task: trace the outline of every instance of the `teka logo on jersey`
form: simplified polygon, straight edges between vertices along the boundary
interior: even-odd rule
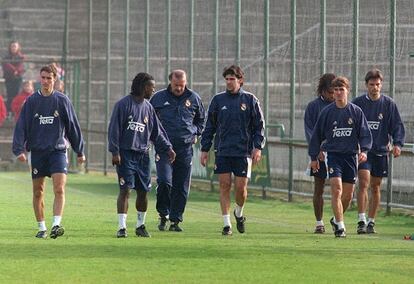
[[[335,127],[332,131],[333,131],[333,137],[350,137],[352,134],[352,128],[339,128]]]
[[[53,116],[44,116],[40,115],[39,118],[40,125],[50,124],[54,124],[53,123],[55,117]]]
[[[127,131],[128,130],[130,130],[139,132],[143,133],[145,129],[145,124],[144,124],[130,120],[128,123]]]
[[[379,128],[380,122],[374,121],[368,121],[368,125],[370,130],[378,130]]]

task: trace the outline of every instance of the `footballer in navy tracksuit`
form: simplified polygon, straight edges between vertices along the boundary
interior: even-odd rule
[[[320,96],[309,103],[305,111],[304,119],[305,135],[308,145],[311,139],[312,133],[318,117],[321,111],[327,106],[333,102],[326,99],[321,96]],[[327,175],[325,163],[320,162],[320,170],[316,173],[311,172],[311,176],[317,176],[323,179],[326,179]]]
[[[372,160],[376,156],[382,156],[387,157],[391,147],[391,144],[400,148],[403,148],[405,137],[405,130],[397,107],[394,101],[389,97],[382,94],[378,100],[373,100],[366,94],[365,94],[354,99],[353,103],[359,106],[363,111],[366,117],[372,134],[373,140],[372,148],[368,153],[368,161],[360,164],[358,168],[369,169],[372,176],[381,177],[388,177],[388,163],[384,165],[383,170],[378,171],[376,168],[369,165]]]
[[[335,232],[335,237],[345,237],[345,228],[343,220],[343,213],[348,207],[351,201],[357,174],[357,163],[362,162],[366,160],[366,153],[371,149],[372,143],[372,138],[367,121],[361,109],[357,106],[348,102],[347,97],[349,93],[350,85],[346,77],[338,77],[333,80],[332,85],[334,89],[334,94],[335,102],[324,108],[320,114],[311,137],[308,153],[312,160],[311,165],[313,171],[319,170],[319,164],[317,160],[320,151],[327,152],[327,159],[328,173],[331,185],[332,206],[335,217],[330,220]]]
[[[173,153],[171,144],[168,139],[164,134],[164,130],[152,106],[146,98],[149,98],[155,89],[155,83],[153,77],[146,73],[138,73],[134,79],[131,88],[131,94],[119,100],[114,106],[108,130],[109,151],[112,153],[112,163],[116,166],[118,177],[118,181],[120,189],[117,204],[119,223],[119,229],[117,233],[117,238],[123,238],[127,236],[126,231],[126,219],[128,208],[129,189],[135,189],[137,193],[136,206],[138,213],[136,231],[136,236],[146,237],[150,236],[146,230],[145,225],[145,219],[147,208],[147,194],[150,190],[150,184],[151,180],[149,150],[152,142],[159,153],[167,153],[170,157],[170,163],[174,158],[170,156]]]
[[[56,238],[64,234],[64,229],[61,224],[65,201],[65,188],[68,163],[67,154],[67,139],[77,155],[78,164],[86,161],[83,153],[84,144],[80,126],[71,102],[67,96],[53,89],[57,78],[56,68],[52,64],[40,68],[41,89],[27,98],[24,104],[15,128],[13,140],[13,152],[19,161],[26,161],[26,151],[31,151],[31,166],[33,189],[33,207],[39,229],[36,238],[47,238],[47,230],[45,222],[44,203],[45,177],[52,177],[54,197],[52,229],[50,233],[50,238]]]
[[[199,95],[192,90],[186,87],[186,73],[182,70],[173,70],[169,77],[170,83],[168,87],[155,93],[150,101],[154,108],[173,146],[176,156],[174,163],[169,163],[166,156],[161,153],[157,152],[155,157],[157,172],[157,200],[156,207],[160,217],[159,230],[165,231],[167,218],[171,221],[170,231],[179,231],[183,230],[178,226],[178,222],[183,222],[183,215],[188,197],[190,186],[193,151],[193,144],[197,142],[197,137],[201,135],[205,124],[205,109]]]
[[[243,209],[247,195],[247,186],[248,178],[250,178],[252,162],[257,164],[261,157],[261,151],[264,147],[265,141],[264,131],[265,125],[264,117],[258,99],[251,93],[246,91],[242,88],[244,77],[244,73],[239,66],[234,65],[224,68],[223,75],[226,82],[226,91],[218,94],[213,97],[209,106],[206,126],[201,139],[201,154],[200,161],[203,166],[206,166],[208,158],[208,152],[212,146],[214,138],[215,165],[214,172],[219,175],[220,191],[220,200],[224,226],[222,232],[223,235],[232,235],[230,216],[230,193],[232,182],[231,174],[233,173],[235,177],[235,194],[236,204],[233,213],[236,219],[238,232],[243,234],[245,230],[244,226],[245,218],[243,215]]]
[[[357,234],[376,233],[374,228],[375,224],[375,218],[380,205],[381,195],[381,188],[382,178],[388,176],[388,154],[391,150],[394,156],[399,158],[405,139],[405,130],[397,107],[392,98],[381,94],[383,76],[381,71],[377,69],[373,69],[368,71],[365,78],[367,93],[360,96],[354,99],[353,103],[359,106],[366,116],[373,138],[373,145],[371,149],[368,153],[367,161],[360,164],[358,170],[359,186],[359,190],[357,194],[358,212],[358,217]],[[367,223],[365,212],[368,206],[368,221]],[[371,193],[368,200],[368,188]]]
[[[333,93],[333,88],[331,87],[332,81],[337,77],[332,73],[325,73],[319,78],[318,82],[317,91],[318,97],[311,101],[306,108],[304,118],[304,126],[305,134],[308,145],[309,145],[312,133],[318,117],[320,113],[323,109],[334,101]],[[320,234],[325,232],[325,226],[323,220],[323,213],[324,197],[323,199],[324,190],[327,174],[325,156],[326,153],[321,152],[318,158],[320,167],[318,171],[316,172],[311,171],[309,165],[310,175],[314,177],[313,207],[316,221],[316,225],[314,233]]]

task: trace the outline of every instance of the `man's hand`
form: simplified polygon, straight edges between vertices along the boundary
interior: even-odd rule
[[[393,156],[396,158],[400,156],[401,154],[401,149],[400,147],[395,145],[393,148]]]
[[[172,163],[175,161],[176,154],[173,149],[170,149],[168,152],[169,162]]]
[[[120,166],[121,164],[121,158],[119,154],[115,155],[113,155],[112,158],[112,165],[115,166]]]
[[[200,159],[200,164],[204,167],[206,167],[208,160],[208,152],[201,152]]]
[[[318,156],[318,159],[321,161],[325,161],[325,153],[322,151],[321,150]]]
[[[26,157],[25,153],[21,153],[21,154],[17,156],[17,159],[22,162],[26,162],[27,161],[27,157]]]
[[[314,173],[318,172],[320,168],[319,161],[317,160],[313,161],[312,160],[310,165],[313,173]]]
[[[81,155],[83,156],[78,156],[77,159],[78,164],[84,164],[82,163],[86,162],[86,158],[85,155]]]
[[[366,161],[367,159],[367,154],[364,152],[362,152],[358,154],[358,163],[362,163]]]
[[[254,148],[252,152],[251,158],[252,158],[253,165],[257,165],[261,159],[261,150],[256,148]]]

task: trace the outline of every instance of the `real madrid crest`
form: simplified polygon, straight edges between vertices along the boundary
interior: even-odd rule
[[[243,102],[240,106],[240,109],[243,111],[245,111],[247,108],[246,104],[244,103]]]
[[[384,119],[383,118],[383,114],[381,113],[379,113],[378,118],[380,120]]]
[[[185,106],[188,107],[192,106],[191,105],[191,103],[189,99],[188,98],[185,102]]]
[[[143,121],[144,121],[145,124],[149,123],[148,122],[148,118],[149,117],[145,116]]]
[[[54,115],[53,113],[54,117],[58,117],[59,115],[59,114],[58,110],[55,110]]]
[[[351,125],[353,124],[353,122],[352,118],[349,118],[348,120],[348,124]]]

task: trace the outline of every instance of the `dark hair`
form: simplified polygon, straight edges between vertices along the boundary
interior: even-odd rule
[[[141,72],[136,75],[132,82],[131,89],[131,95],[138,96],[142,96],[144,87],[148,84],[149,81],[153,81],[155,79],[151,75],[147,73]]]
[[[228,75],[232,75],[236,77],[238,79],[244,79],[244,75],[245,75],[243,71],[240,66],[234,65],[230,65],[232,66],[225,67],[223,70],[222,76],[225,78]],[[240,86],[243,86],[243,80],[240,84]]]
[[[332,88],[332,82],[336,77],[336,75],[332,73],[324,73],[319,79],[318,83],[317,92],[318,96],[322,95],[323,92],[328,91]]]
[[[54,78],[58,77],[57,76],[57,71],[55,67],[56,66],[50,65],[46,65],[42,67],[41,66],[40,73],[43,72],[52,73]]]
[[[374,79],[381,79],[379,80],[383,81],[383,76],[382,72],[378,69],[375,68],[368,71],[365,77],[365,81],[367,84],[369,80]]]
[[[349,80],[345,77],[341,76],[337,76],[332,82],[331,86],[334,87],[344,87],[349,90],[350,90],[350,84]]]

